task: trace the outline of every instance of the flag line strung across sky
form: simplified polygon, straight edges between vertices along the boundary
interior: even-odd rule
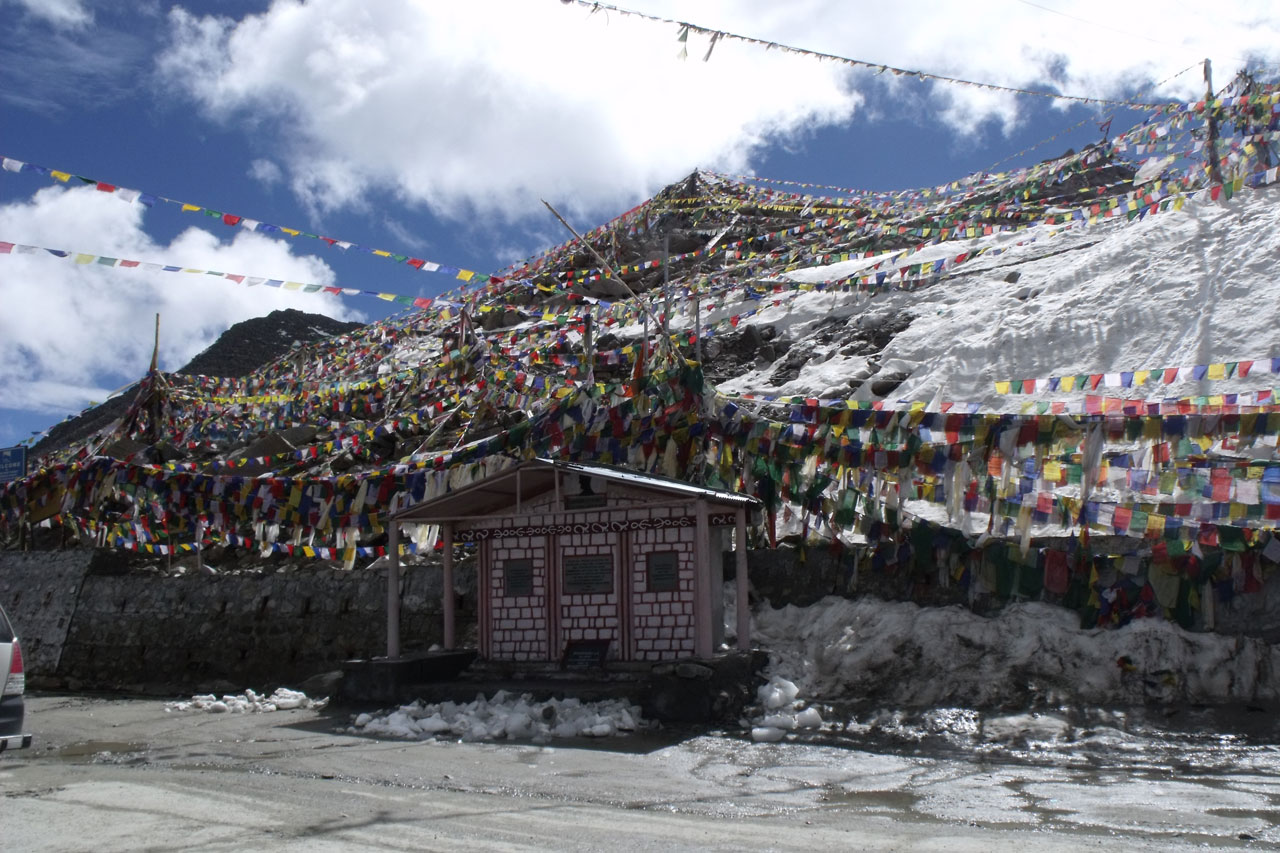
[[[711,37],[711,44],[702,61],[710,60],[716,42],[723,38],[799,55],[836,62],[881,73],[886,71],[898,76],[908,76],[945,83],[1081,103],[1138,108],[1159,108],[1168,104],[1119,99],[1096,98],[979,82],[916,70],[902,69],[882,63],[856,59],[788,45],[773,41],[729,32],[715,28],[642,12],[592,0],[565,0],[595,12],[603,10],[665,24],[674,24],[681,28],[677,37],[681,43],[686,43],[688,32],[697,32]]]
[[[179,206],[183,212],[201,213],[230,227],[240,227],[259,233],[278,234],[319,240],[334,248],[382,257],[425,271],[447,274],[465,283],[476,283],[500,280],[475,271],[414,257],[407,254],[372,248],[351,241],[341,240],[285,226],[281,226],[158,195],[127,188],[60,170],[7,157],[0,157],[0,165],[4,170],[16,173],[33,172],[65,184],[73,179],[130,203],[139,203],[151,208],[157,201]]]

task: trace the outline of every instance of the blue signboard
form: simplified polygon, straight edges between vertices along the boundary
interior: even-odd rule
[[[27,472],[27,460],[26,453],[27,449],[24,445],[6,448],[0,448],[0,484],[24,478]]]

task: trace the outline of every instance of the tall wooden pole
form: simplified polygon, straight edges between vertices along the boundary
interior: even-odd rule
[[[558,212],[552,205],[543,200],[544,205],[571,234],[578,240],[601,265],[607,276],[621,286],[643,311],[649,314],[650,310],[645,303],[641,301],[635,292],[615,273],[613,269],[600,253],[589,243],[581,237],[575,229]]]
[[[660,331],[664,338],[669,339],[669,328],[671,309],[669,287],[669,262],[670,258],[669,251],[669,234],[664,237],[663,264],[663,320]]]
[[[153,352],[149,370],[153,373],[157,370],[158,364],[158,351],[159,339],[160,315],[158,312],[155,317],[155,326]]]
[[[1206,86],[1206,114],[1208,138],[1206,148],[1208,160],[1208,167],[1211,183],[1219,185],[1223,184],[1223,178],[1220,170],[1217,145],[1218,135],[1218,125],[1216,109],[1213,104],[1215,99],[1212,83],[1212,72],[1210,59],[1206,58],[1204,62],[1204,75]]]
[[[149,378],[151,385],[148,406],[150,417],[148,436],[151,444],[158,443],[160,435],[160,426],[159,421],[161,412],[158,370],[158,357],[160,314],[156,313],[153,352],[149,370]]]
[[[586,384],[589,391],[594,385],[594,361],[593,338],[593,310],[588,312],[584,320],[584,358],[586,362]]]

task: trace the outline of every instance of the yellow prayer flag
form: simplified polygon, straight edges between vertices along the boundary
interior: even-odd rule
[[[1059,388],[1065,392],[1069,392],[1074,389],[1076,382],[1076,375],[1068,375],[1060,377]]]
[[[202,210],[200,206],[184,203],[181,208],[182,212],[198,212]]]
[[[996,392],[999,394],[1009,394],[1011,387],[1011,381],[997,381],[995,384]]]
[[[1226,365],[1223,363],[1209,363],[1207,371],[1207,378],[1213,380],[1221,380],[1226,378]]]
[[[389,251],[381,250],[373,250],[373,254],[380,256],[389,257],[391,253]]]
[[[61,182],[67,182],[71,176],[70,173],[55,170],[51,170],[50,176]]]
[[[1152,372],[1148,370],[1139,370],[1134,372],[1133,384],[1136,386],[1141,386],[1146,383]]]
[[[1062,475],[1063,467],[1058,461],[1045,461],[1043,474],[1045,479],[1054,482],[1060,481]]]
[[[74,262],[78,264],[89,264],[94,262],[96,258],[94,255],[80,253],[75,255]]]
[[[1166,516],[1154,513],[1149,513],[1147,517],[1147,523],[1146,530],[1148,534],[1154,537],[1158,537],[1164,534]]]
[[[285,227],[281,227],[281,231],[288,234],[292,236],[298,236],[301,232],[297,230]]]
[[[470,281],[475,275],[474,271],[464,270],[460,270],[455,278],[465,281]]]
[[[283,283],[282,288],[286,290],[297,290],[302,287],[302,283],[293,281],[287,281]]]

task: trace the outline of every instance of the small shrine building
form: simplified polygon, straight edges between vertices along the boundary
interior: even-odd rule
[[[443,546],[445,649],[455,648],[456,622],[453,588],[453,545],[472,542],[477,546],[478,654],[482,660],[566,664],[572,658],[649,662],[711,657],[724,641],[723,558],[728,531],[735,530],[737,601],[747,602],[746,529],[749,513],[759,507],[757,498],[608,466],[536,458],[398,512],[391,521],[388,609],[388,659],[399,657],[398,546],[403,525],[440,524]],[[737,645],[750,648],[748,607],[737,607]]]

